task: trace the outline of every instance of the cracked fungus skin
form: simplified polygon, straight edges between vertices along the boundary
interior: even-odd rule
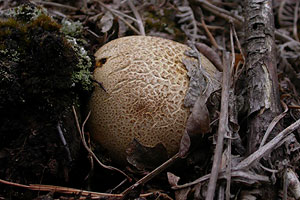
[[[170,156],[178,152],[180,140],[184,131],[186,122],[190,112],[183,104],[184,98],[189,85],[189,80],[186,69],[182,62],[183,58],[189,59],[183,53],[190,48],[188,46],[169,40],[155,37],[145,36],[130,36],[113,40],[102,47],[95,53],[96,61],[98,64],[94,72],[94,79],[102,83],[107,92],[100,87],[96,86],[91,98],[90,103],[91,115],[89,121],[89,128],[94,139],[107,149],[113,160],[120,163],[124,163],[126,158],[126,149],[135,137],[142,145],[153,147],[158,143],[162,143]],[[203,56],[202,63],[203,67],[210,71],[216,68]]]

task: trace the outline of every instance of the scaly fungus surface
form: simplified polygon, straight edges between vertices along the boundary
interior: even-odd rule
[[[186,92],[189,86],[189,79],[187,75],[187,71],[182,61],[183,58],[192,60],[183,53],[190,48],[185,45],[169,40],[156,37],[146,36],[130,36],[114,40],[101,47],[95,54],[96,60],[96,68],[94,72],[94,79],[102,84],[105,90],[98,86],[93,93],[90,101],[91,115],[89,121],[89,128],[95,140],[99,142],[104,148],[106,148],[113,159],[118,162],[124,162],[126,158],[126,150],[135,137],[143,146],[154,147],[157,143],[162,143],[170,156],[174,154],[178,151],[180,140],[184,132],[186,122],[190,113],[189,109],[185,108],[183,104]],[[202,65],[208,73],[213,74],[217,69],[202,55]]]

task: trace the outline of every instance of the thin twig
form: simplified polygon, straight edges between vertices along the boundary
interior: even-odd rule
[[[31,190],[38,191],[46,191],[56,193],[68,194],[84,196],[88,196],[92,199],[105,199],[109,198],[112,199],[112,198],[116,199],[120,199],[124,196],[121,194],[116,194],[102,193],[84,190],[72,188],[58,186],[48,185],[34,184],[26,185],[12,182],[1,179],[0,178],[0,183],[12,186],[24,188]],[[140,197],[146,197],[154,195],[156,193],[148,193],[144,194],[141,194]]]
[[[204,18],[204,16],[201,8],[199,6],[199,9],[200,19],[204,29],[209,39],[213,46],[217,49],[219,49],[219,47],[216,41],[206,25]]]
[[[213,25],[207,25],[206,23],[206,27],[210,30],[225,30],[225,28],[221,26]],[[203,27],[203,24],[202,23],[197,21],[197,26]]]
[[[86,29],[84,29],[96,38],[99,39],[100,37],[100,36],[88,28]]]
[[[138,20],[133,17],[129,15],[125,14],[118,10],[111,8],[105,4],[98,0],[95,1],[98,1],[99,4],[107,10],[111,12],[121,16],[125,18],[127,18],[133,21],[134,22],[138,22],[136,21]]]
[[[141,34],[141,35],[145,36],[145,31],[141,17],[136,8],[132,2],[133,1],[129,0],[127,2],[132,11],[136,18],[139,30]]]
[[[236,15],[235,15],[224,9],[218,7],[212,4],[208,1],[204,0],[196,0],[196,2],[203,6],[206,10],[208,10],[214,14],[225,19],[229,22],[229,21],[233,21],[236,24],[241,25],[243,21],[243,17]]]
[[[216,184],[217,181],[220,168],[223,146],[224,136],[227,131],[228,127],[228,103],[229,95],[230,73],[230,64],[228,64],[229,58],[229,53],[224,51],[223,58],[223,64],[224,62],[222,85],[221,103],[221,107],[218,132],[218,137],[215,151],[214,158],[211,175],[208,186],[207,197],[206,195],[206,200],[213,200],[215,192]]]
[[[71,6],[58,3],[54,2],[38,1],[34,0],[35,3],[37,3],[45,5],[57,7],[66,9],[74,11],[78,11],[79,9],[75,7]]]
[[[161,165],[145,176],[139,180],[134,184],[128,188],[124,191],[122,193],[124,196],[128,194],[131,191],[139,186],[144,184],[153,178],[157,175],[159,174],[171,165],[180,157],[179,154],[179,152],[172,157]]]
[[[258,182],[262,183],[262,182],[266,183],[270,183],[270,181],[268,177],[266,176],[255,174],[254,174],[249,171],[248,172],[239,170],[233,170],[232,169],[231,174],[232,179],[237,178],[240,183],[242,179],[248,184],[250,184],[250,181]],[[192,186],[208,180],[211,176],[211,174],[207,174],[197,179],[192,182],[181,185],[172,186],[172,189],[176,190],[185,188],[189,187],[193,187]],[[225,170],[221,170],[223,171],[219,172],[218,179],[222,179],[226,178],[226,174]]]
[[[231,57],[232,55],[231,62],[230,74],[231,76],[234,72],[235,60],[236,60],[234,47],[233,32],[234,27],[233,23],[230,23],[230,37],[231,53],[232,54]]]
[[[140,32],[127,21],[121,16],[121,12],[115,10],[110,8],[99,0],[94,0],[98,3],[104,8],[109,11],[115,16],[117,17],[122,21],[136,33],[139,35],[141,34]],[[129,18],[136,22],[138,21],[136,19],[129,16],[128,18],[131,17]],[[123,12],[122,15],[124,15]]]
[[[231,173],[232,157],[231,153],[232,147],[232,134],[231,130],[228,130],[227,145],[227,160],[226,177],[227,181],[226,188],[226,200],[230,200],[231,192],[230,194],[231,186]],[[235,63],[235,53],[234,46],[233,31],[234,27],[233,23],[230,23],[230,39],[232,59],[231,66],[230,65],[231,71],[230,69],[231,73],[228,75],[232,75]],[[230,84],[230,79],[229,81],[229,86]]]
[[[264,166],[260,163],[259,166],[264,170],[271,173],[278,173],[279,171],[280,170],[271,169]]]
[[[222,183],[221,183],[218,189],[217,194],[218,195],[216,195],[218,200],[224,200],[225,199],[224,194],[225,186],[224,185],[226,184]]]
[[[295,130],[300,126],[300,119],[298,119],[298,120],[286,128],[274,137],[273,139],[257,150],[245,159],[238,164],[234,169],[244,169],[249,167],[256,161],[257,161],[264,156],[265,156],[273,150],[277,145],[279,143],[287,137]]]
[[[196,0],[196,2],[200,4],[204,8],[207,10],[208,10],[217,16],[221,17],[225,19],[230,22],[231,21],[236,25],[241,26],[244,21],[244,19],[243,17],[236,14],[233,14],[226,10],[218,7],[212,4],[208,1],[204,0]],[[275,34],[276,38],[284,40],[286,42],[290,41],[295,42],[299,44],[299,42],[289,36],[282,33],[277,30],[275,30]]]
[[[122,174],[131,182],[132,179],[125,173],[119,169],[116,168],[111,166],[108,166],[102,163],[97,157],[94,153],[87,145],[86,140],[85,142],[84,131],[84,126],[90,115],[90,112],[89,112],[87,117],[83,123],[82,128],[81,130],[80,127],[76,111],[75,110],[74,106],[72,106],[73,112],[75,117],[77,128],[80,134],[83,144],[86,149],[92,156],[97,162],[102,167],[107,169],[116,171]]]
[[[297,31],[298,29],[297,23],[298,19],[299,2],[300,1],[296,1],[296,4],[294,9],[294,13],[293,26],[293,34],[295,39],[299,42],[299,39]]]

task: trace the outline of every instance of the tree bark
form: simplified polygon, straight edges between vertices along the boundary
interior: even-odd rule
[[[247,84],[248,110],[248,145],[247,147],[249,155],[258,148],[261,141],[268,126],[275,116],[279,114],[280,110],[280,104],[276,66],[274,32],[274,22],[272,10],[272,0],[245,0],[245,41],[246,61],[247,79],[246,77]],[[271,134],[269,138],[273,138],[276,131],[274,131],[272,136]]]

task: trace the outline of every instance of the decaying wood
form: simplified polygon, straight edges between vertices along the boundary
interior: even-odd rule
[[[245,28],[245,40],[246,62],[246,79],[248,103],[247,134],[247,150],[249,154],[255,151],[259,148],[261,142],[265,139],[264,135],[268,126],[281,111],[278,85],[276,61],[275,55],[274,28],[274,21],[272,9],[272,0],[247,0],[245,3]],[[265,185],[261,191],[270,191],[268,192],[262,192],[264,198],[269,198],[273,199],[276,195],[273,185]],[[274,138],[281,128],[278,125],[269,135],[268,140]]]
[[[259,1],[255,0],[247,0],[245,3],[245,40],[247,80],[247,92],[249,108],[248,109],[248,152],[251,153],[257,149],[263,137],[264,132],[275,116],[279,115],[280,109],[277,74],[276,71],[275,46],[274,39],[274,24],[272,10],[272,0],[263,0]]]

